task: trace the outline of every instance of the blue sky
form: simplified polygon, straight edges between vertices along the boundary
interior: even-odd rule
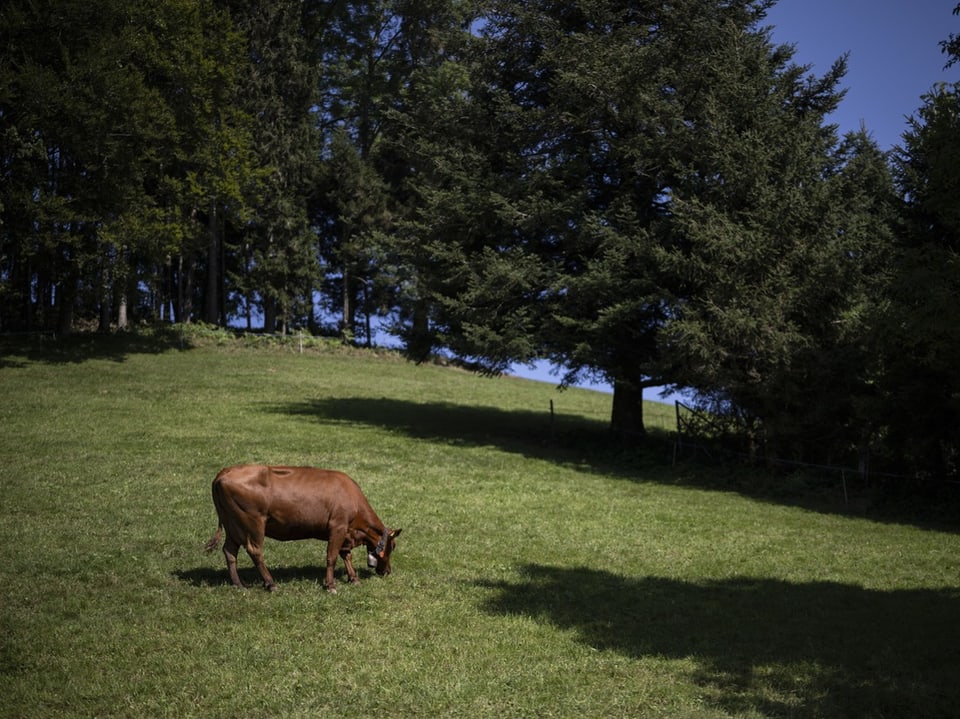
[[[960,65],[945,71],[946,56],[941,53],[939,43],[952,33],[960,35],[960,16],[951,15],[958,0],[782,0],[768,13],[767,24],[774,26],[774,42],[796,45],[795,62],[812,65],[811,71],[819,75],[826,73],[833,61],[845,53],[849,53],[847,74],[841,84],[848,92],[832,119],[842,132],[859,129],[862,121],[881,148],[887,151],[899,143],[906,126],[906,117],[915,113],[921,105],[921,96],[939,82],[960,82]]]
[[[837,58],[849,52],[847,73],[841,84],[847,93],[839,108],[831,117],[841,134],[865,126],[882,150],[889,150],[899,143],[907,125],[907,117],[914,114],[922,104],[921,97],[939,82],[960,82],[960,64],[944,71],[947,58],[941,53],[939,42],[953,34],[960,35],[960,17],[951,13],[959,0],[781,0],[769,13],[765,24],[773,27],[772,37],[775,43],[795,45],[794,62],[811,66],[810,71],[819,76],[825,74]],[[556,383],[549,364],[540,363],[533,368],[516,366],[513,372],[519,376]],[[659,399],[657,391],[647,389],[646,399]],[[588,385],[608,392],[610,387]]]

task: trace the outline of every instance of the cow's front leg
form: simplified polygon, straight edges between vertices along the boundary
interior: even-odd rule
[[[327,591],[331,593],[336,593],[336,585],[334,573],[337,560],[341,553],[346,539],[346,531],[331,531],[330,537],[327,544],[326,565],[326,572],[324,586]]]
[[[355,584],[360,582],[352,562],[352,548],[344,548],[340,550],[340,555],[343,559],[348,575],[349,581]]]

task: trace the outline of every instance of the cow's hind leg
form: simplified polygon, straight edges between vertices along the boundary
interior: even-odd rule
[[[266,566],[263,559],[262,543],[262,539],[258,544],[252,540],[248,540],[245,548],[262,577],[266,589],[271,592],[276,590],[276,584],[272,576]]]
[[[231,582],[235,586],[243,588],[244,586],[238,575],[237,564],[237,554],[239,550],[239,543],[234,539],[228,535],[225,541],[223,549]]]

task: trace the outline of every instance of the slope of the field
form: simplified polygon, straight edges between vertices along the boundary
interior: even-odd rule
[[[956,679],[960,642],[960,535],[710,488],[704,467],[672,466],[667,442],[642,453],[618,452],[603,443],[610,396],[510,378],[484,379],[450,367],[409,365],[393,355],[238,343],[223,338],[200,342],[159,335],[71,341],[3,340],[0,346],[0,582],[0,716],[203,717],[520,717],[834,717],[953,716],[960,702]],[[266,543],[265,558],[280,586],[274,595],[260,589],[249,559],[241,553],[241,575],[252,587],[242,592],[229,586],[222,554],[200,551],[216,525],[209,484],[220,467],[245,462],[309,464],[343,469],[358,481],[383,520],[404,530],[387,579],[361,569],[362,582],[329,595],[322,590],[323,546],[316,542]]]

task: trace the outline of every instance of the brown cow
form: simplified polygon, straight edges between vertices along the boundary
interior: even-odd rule
[[[266,589],[273,591],[276,585],[263,560],[263,540],[267,537],[283,541],[314,538],[327,541],[325,589],[335,594],[334,570],[338,555],[344,559],[350,582],[359,582],[351,560],[351,550],[362,543],[368,548],[368,563],[381,577],[390,573],[390,558],[401,530],[387,528],[372,509],[356,482],[342,472],[306,467],[240,465],[222,469],[213,481],[212,494],[219,520],[218,530],[205,546],[207,552],[217,549],[224,529],[226,534],[223,550],[232,584],[243,587],[237,572],[237,555],[239,547],[243,546],[261,574]]]

